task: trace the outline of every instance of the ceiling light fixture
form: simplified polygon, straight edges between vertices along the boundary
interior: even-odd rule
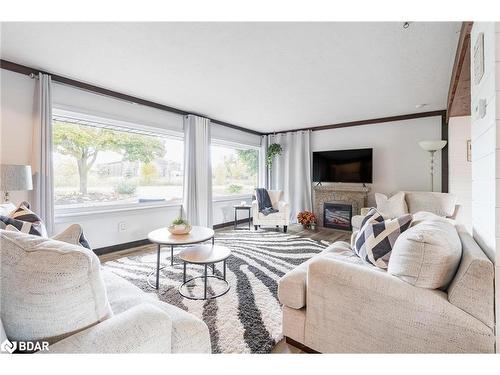
[[[410,23],[408,22],[404,22],[403,27],[404,29],[408,29],[410,25]]]

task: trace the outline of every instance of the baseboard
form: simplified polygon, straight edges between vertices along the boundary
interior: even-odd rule
[[[128,249],[135,247],[147,245],[152,243],[147,239],[141,239],[143,240],[139,240],[115,245],[93,249],[94,253],[96,253],[98,256],[115,252]]]
[[[290,338],[285,336],[285,341],[286,343],[295,347],[306,353],[311,354],[319,354],[321,353],[317,351],[306,346],[305,345]]]
[[[223,228],[231,226],[234,226],[234,219],[233,221],[221,223],[219,224],[213,225],[213,228],[214,230]],[[242,224],[244,223],[248,225],[248,223],[249,219],[247,218],[245,219],[241,219],[237,220],[237,225]]]

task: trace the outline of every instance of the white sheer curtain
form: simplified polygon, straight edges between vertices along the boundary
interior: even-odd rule
[[[31,203],[33,211],[37,213],[44,222],[47,229],[48,234],[52,235],[54,231],[54,201],[53,178],[52,151],[52,89],[51,76],[40,73],[37,82],[36,97],[37,105],[33,130],[32,151],[33,187]]]
[[[193,225],[212,227],[212,178],[211,163],[210,140],[210,120],[205,118],[193,115],[187,115],[184,120],[184,162],[183,205],[184,217]]]
[[[270,185],[270,189],[278,189],[284,191],[284,199],[290,203],[290,222],[297,222],[297,215],[300,211],[307,210],[312,211],[311,165],[310,131],[299,131],[295,132],[280,133],[275,135],[270,135],[268,139],[268,144],[278,143],[282,146],[283,150],[281,155],[275,158],[271,168]]]
[[[268,174],[269,172],[266,163],[266,158],[268,143],[268,137],[267,135],[263,135],[262,137],[261,135],[261,145],[259,155],[259,187],[264,188],[268,188]]]

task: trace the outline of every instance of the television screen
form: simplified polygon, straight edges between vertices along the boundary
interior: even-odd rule
[[[313,182],[335,182],[358,183],[372,183],[372,161],[373,149],[354,149],[351,150],[313,152]]]

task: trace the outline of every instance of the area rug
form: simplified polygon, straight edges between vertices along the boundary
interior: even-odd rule
[[[161,272],[159,292],[150,287],[147,282],[148,275],[156,269],[156,249],[151,245],[151,251],[135,256],[131,256],[104,263],[103,267],[130,281],[148,293],[156,293],[159,299],[184,309],[204,320],[209,328],[213,353],[270,353],[275,344],[282,339],[281,306],[277,298],[277,282],[285,273],[323,250],[329,244],[294,235],[279,232],[259,230],[260,231],[235,231],[216,233],[216,244],[227,246],[233,251],[227,262],[227,279],[231,288],[228,293],[218,298],[204,301],[190,300],[179,295],[178,288],[182,281],[182,266],[179,259],[174,255],[174,267],[170,266],[170,248],[163,249],[161,255],[161,263],[166,266]],[[202,275],[203,267],[188,265],[188,277]],[[224,287],[221,281],[213,280],[209,284],[209,292],[216,292]],[[222,264],[218,263],[215,275],[222,275]],[[200,293],[201,285],[193,287],[193,293]]]

